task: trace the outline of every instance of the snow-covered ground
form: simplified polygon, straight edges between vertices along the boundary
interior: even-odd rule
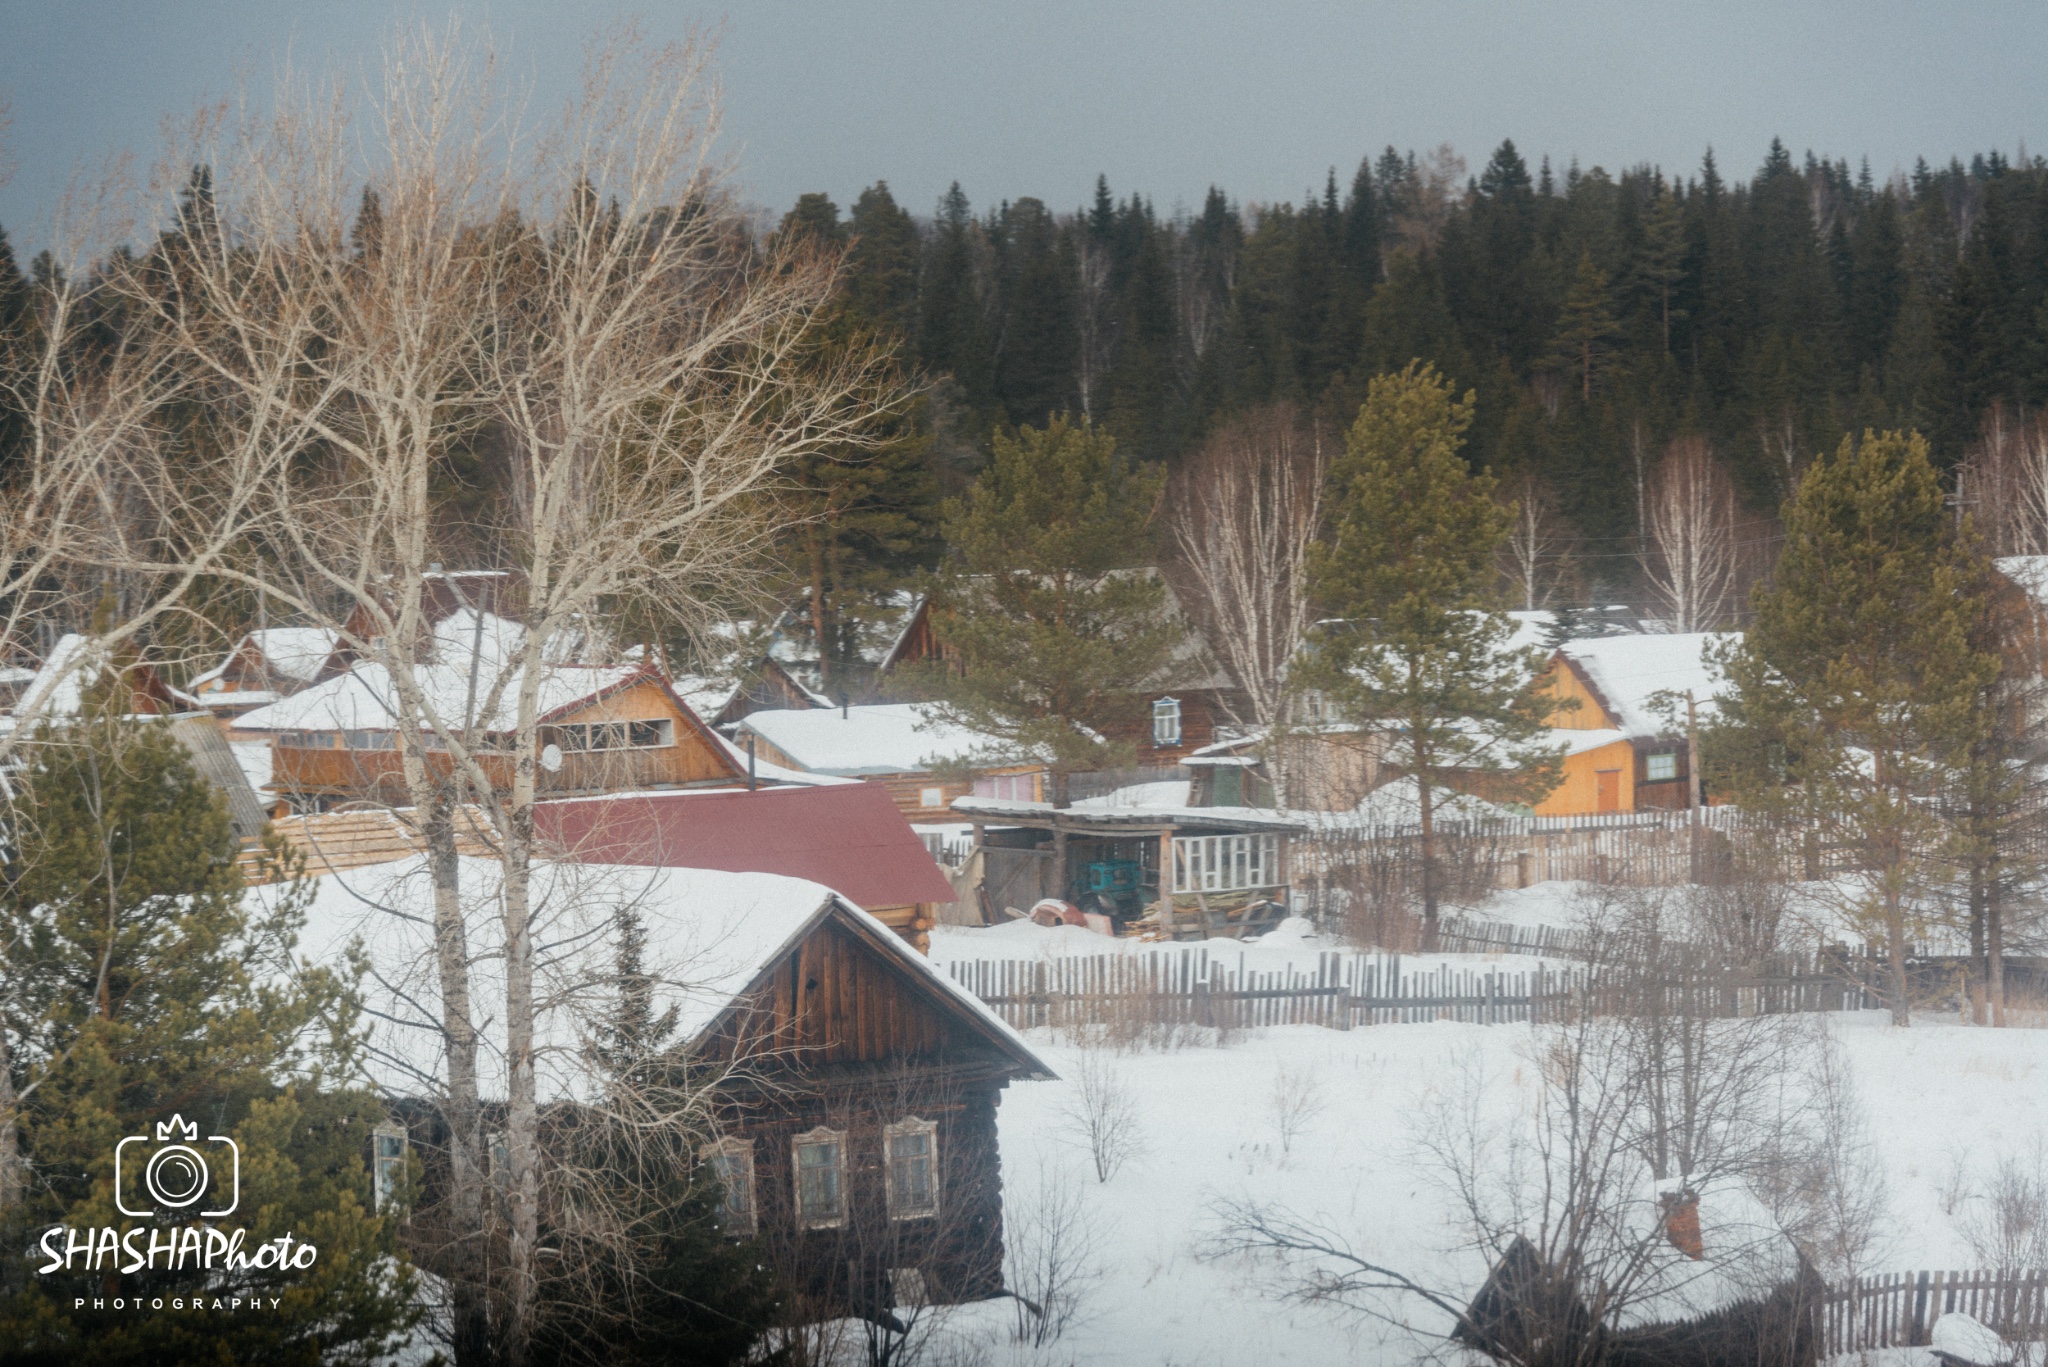
[[[1065,1184],[1085,1198],[1101,1278],[1087,1299],[1083,1321],[1045,1349],[1011,1343],[1012,1304],[1003,1300],[949,1311],[926,1362],[1207,1365],[1264,1364],[1409,1363],[1422,1351],[1417,1338],[1329,1310],[1288,1304],[1262,1293],[1263,1271],[1239,1259],[1207,1260],[1200,1253],[1220,1199],[1252,1196],[1314,1217],[1375,1260],[1446,1286],[1476,1288],[1486,1269],[1460,1242],[1446,1202],[1411,1150],[1414,1119],[1478,1068],[1488,1079],[1488,1105],[1510,1115],[1532,1096],[1528,1027],[1437,1023],[1334,1031],[1304,1026],[1253,1032],[1224,1047],[1122,1055],[1102,1053],[1138,1103],[1145,1152],[1100,1184],[1066,1117],[1087,1052],[1039,1033],[1032,1040],[1064,1080],[1012,1085],[999,1111],[1008,1220],[1027,1223],[1046,1183]],[[1927,1020],[1901,1032],[1876,1012],[1831,1018],[1880,1154],[1889,1209],[1872,1271],[1971,1266],[1971,1254],[1943,1200],[1957,1166],[1980,1172],[2002,1154],[2025,1153],[2048,1129],[2048,1031],[1971,1028]],[[1308,1079],[1322,1106],[1286,1152],[1273,1093],[1281,1074]],[[1433,1321],[1417,1306],[1417,1325]]]

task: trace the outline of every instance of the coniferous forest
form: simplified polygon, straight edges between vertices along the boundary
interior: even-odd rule
[[[1029,196],[976,207],[956,186],[924,217],[877,182],[846,207],[813,193],[767,224],[761,242],[800,233],[845,256],[828,345],[885,344],[922,396],[873,443],[798,471],[775,595],[797,605],[792,627],[823,640],[826,660],[853,660],[865,624],[944,556],[940,505],[986,463],[994,434],[1072,414],[1108,431],[1128,458],[1175,467],[1234,416],[1277,404],[1341,434],[1375,377],[1424,359],[1477,399],[1466,457],[1496,473],[1504,496],[1541,503],[1549,522],[1542,601],[1555,606],[1640,599],[1643,490],[1675,441],[1701,442],[1734,487],[1743,544],[1767,563],[1778,508],[1807,461],[1864,429],[1918,429],[1943,470],[1964,461],[1988,421],[2021,419],[2048,398],[2048,160],[1987,153],[1880,182],[1869,169],[1773,146],[1750,175],[1725,174],[1711,150],[1689,175],[1530,163],[1506,141],[1475,172],[1447,145],[1421,155],[1389,148],[1292,203],[1246,204],[1215,187],[1198,210],[1168,212],[1099,178],[1092,204],[1064,209]],[[0,318],[17,309],[25,276],[0,234]],[[208,171],[196,167],[181,213],[204,212]]]
[[[1197,211],[1173,213],[1099,180],[1093,203],[1070,211],[1027,197],[976,207],[955,187],[923,222],[878,182],[844,214],[823,195],[806,196],[783,222],[850,241],[848,304],[873,326],[901,333],[904,353],[939,383],[927,421],[950,465],[971,468],[993,430],[1073,411],[1107,428],[1130,455],[1173,464],[1232,414],[1282,400],[1343,427],[1373,377],[1421,357],[1478,396],[1468,453],[1516,492],[1533,489],[1557,511],[1569,545],[1554,594],[1561,601],[1632,591],[1641,483],[1673,439],[1702,436],[1731,477],[1754,527],[1766,528],[1799,468],[1850,431],[1918,428],[1945,468],[1962,459],[1990,410],[2028,410],[2048,394],[2048,162],[1988,153],[1880,183],[1870,170],[1773,145],[1754,172],[1725,171],[1710,151],[1689,175],[1532,165],[1506,141],[1473,173],[1448,146],[1422,156],[1388,149],[1291,204],[1247,205],[1214,188]]]

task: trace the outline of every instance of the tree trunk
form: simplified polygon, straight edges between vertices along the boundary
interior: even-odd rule
[[[531,932],[531,881],[533,850],[533,810],[537,794],[538,689],[547,665],[543,647],[549,633],[537,624],[529,632],[518,694],[516,745],[511,792],[497,822],[503,872],[506,961],[506,1038],[508,1081],[506,1143],[509,1165],[509,1312],[504,1354],[510,1367],[527,1367],[536,1316],[539,1206],[539,1153],[535,1040],[534,956]],[[546,580],[535,574],[532,587],[536,595],[547,591]]]
[[[1986,914],[1986,992],[1991,1025],[2001,1027],[2006,1024],[2005,1013],[2003,898],[1997,881],[1993,880],[1987,897]]]
[[[1438,898],[1435,875],[1435,837],[1433,817],[1432,786],[1429,782],[1425,766],[1418,764],[1416,775],[1420,820],[1421,886],[1424,925],[1422,950],[1426,953],[1436,953],[1439,939],[1438,921],[1439,917]]]
[[[452,805],[444,796],[427,805],[422,829],[432,881],[436,959],[448,1072],[447,1091],[442,1108],[450,1133],[450,1199],[453,1251],[451,1285],[453,1345],[457,1367],[482,1367],[491,1360],[488,1306],[485,1285],[484,1171],[477,1061],[478,1046],[471,1001],[466,927],[462,911]]]
[[[1972,1004],[1970,1015],[1973,1024],[1985,1024],[1985,1007],[1983,997],[1989,978],[1987,934],[1988,902],[1988,883],[1985,866],[1986,862],[1981,852],[1973,852],[1969,859],[1968,876],[1968,927],[1971,976],[1976,980],[1969,995]]]
[[[18,1165],[19,1158],[17,1101],[11,1076],[11,1052],[6,1030],[0,1027],[0,1213],[4,1213],[19,1204],[22,1198],[23,1186]]]
[[[1910,1025],[1904,915],[1896,892],[1887,892],[1886,897],[1886,927],[1891,1024],[1904,1028]]]
[[[819,691],[827,691],[830,681],[830,672],[825,603],[827,569],[824,534],[822,528],[814,524],[808,534],[811,583],[810,606],[814,638],[818,659]]]

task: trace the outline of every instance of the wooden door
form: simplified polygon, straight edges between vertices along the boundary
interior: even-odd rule
[[[1601,813],[1616,812],[1620,811],[1620,781],[1621,773],[1619,769],[1596,770],[1596,810]]]

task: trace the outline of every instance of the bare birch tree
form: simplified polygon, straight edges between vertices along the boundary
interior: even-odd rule
[[[170,406],[204,397],[156,321],[152,304],[177,291],[176,263],[184,244],[203,236],[206,226],[189,218],[171,225],[152,249],[137,256],[111,249],[147,226],[127,211],[130,189],[123,167],[76,186],[61,201],[49,256],[26,284],[25,298],[11,323],[0,319],[0,396],[13,415],[20,443],[0,473],[0,658],[13,659],[62,630],[84,634],[84,646],[49,662],[49,673],[0,736],[0,765],[36,736],[52,705],[150,637],[239,544],[258,515],[263,458],[234,447],[197,459],[172,449],[163,416]],[[19,1105],[48,1072],[41,1068],[16,1091],[14,1041],[0,1028],[0,1209],[20,1196],[16,1117]],[[0,991],[16,981],[7,972],[7,946],[0,946]]]
[[[1502,555],[1503,569],[1524,611],[1536,612],[1547,593],[1546,576],[1555,579],[1554,568],[1568,541],[1549,490],[1532,475],[1523,480],[1516,499],[1514,517]]]
[[[1736,548],[1733,489],[1703,437],[1686,437],[1672,443],[1650,482],[1645,513],[1644,574],[1677,632],[1686,633],[1708,630],[1720,625],[1728,608],[1735,578]]]
[[[270,452],[266,535],[238,574],[292,611],[338,630],[343,648],[386,681],[405,783],[432,867],[457,1238],[478,1243],[486,1218],[476,1068],[481,1046],[506,1057],[506,1240],[500,1329],[488,1329],[480,1275],[455,1277],[457,1360],[480,1360],[492,1334],[517,1364],[533,1332],[541,1203],[540,1128],[535,1086],[534,810],[545,683],[604,609],[631,600],[642,618],[698,629],[744,584],[777,478],[801,454],[859,446],[884,396],[879,356],[818,348],[813,325],[831,290],[837,259],[796,248],[760,251],[727,195],[712,147],[717,121],[701,43],[648,52],[629,37],[594,50],[577,100],[523,153],[486,58],[451,38],[401,40],[366,111],[372,171],[357,198],[349,106],[338,89],[287,89],[274,115],[213,138],[213,163],[224,168],[219,241],[193,268],[193,303],[164,311],[192,366],[233,397],[237,435]],[[486,546],[516,586],[518,629],[477,628],[466,687],[435,687],[430,591],[445,561]],[[453,822],[463,802],[480,810],[502,873],[495,902],[504,1002],[476,1002]],[[466,447],[491,459],[489,489],[461,515],[447,497]],[[500,1038],[480,1039],[482,1018],[499,1021]]]
[[[1976,442],[1970,448],[1958,473],[1958,498],[1969,511],[1988,553],[1995,556],[2027,556],[2048,554],[2048,413],[2016,414],[2000,403],[1994,403],[1982,420]]]
[[[1319,428],[1287,405],[1247,413],[1218,431],[1178,472],[1169,492],[1168,534],[1200,628],[1246,697],[1248,715],[1239,720],[1267,732],[1276,793],[1283,806],[1288,801],[1284,736],[1294,712],[1289,673],[1312,621],[1308,566],[1310,551],[1321,529],[1323,489],[1331,457]]]

